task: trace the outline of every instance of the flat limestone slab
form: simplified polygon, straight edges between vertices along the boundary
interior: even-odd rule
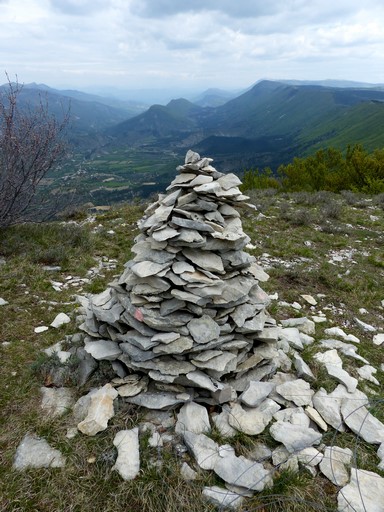
[[[60,451],[51,447],[46,440],[33,435],[26,434],[17,449],[14,459],[13,467],[18,470],[23,470],[31,468],[56,468],[65,466],[65,458]]]
[[[338,512],[383,512],[384,508],[384,478],[373,472],[353,468],[351,471],[351,482],[341,489],[338,494]]]
[[[219,507],[220,510],[225,509],[229,509],[236,510],[242,506],[244,499],[245,498],[238,494],[217,486],[210,487],[205,487],[202,493],[205,498],[209,501],[215,505]]]
[[[283,443],[287,450],[291,453],[299,451],[303,449],[320,443],[322,437],[321,433],[317,432],[313,429],[300,425],[296,425],[283,421],[278,421],[272,425],[270,429],[270,433],[275,440]]]

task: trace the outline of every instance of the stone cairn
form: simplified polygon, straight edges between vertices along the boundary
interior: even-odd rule
[[[270,486],[276,469],[297,472],[303,467],[315,477],[319,472],[339,488],[337,511],[374,510],[384,501],[384,479],[374,472],[351,468],[353,451],[335,444],[336,434],[348,429],[368,443],[377,445],[378,468],[384,470],[384,424],[369,412],[369,399],[357,386],[358,380],[346,372],[337,351],[364,363],[373,383],[380,384],[372,375],[373,367],[357,353],[354,345],[335,339],[320,340],[319,346],[327,352],[317,352],[312,359],[324,366],[329,376],[340,383],[330,394],[322,387],[315,393],[310,384],[316,378],[298,352],[314,341],[315,323],[305,317],[282,320],[278,326],[266,311],[269,298],[258,285],[268,277],[244,249],[250,240],[244,233],[238,208],[250,207],[238,187],[240,180],[233,174],[221,174],[210,165],[211,160],[189,150],[184,164],[164,195],[148,208],[139,225],[141,231],[132,250],[136,257],[127,263],[124,273],[101,294],[81,298],[84,322],[81,327],[85,334],[76,333],[70,340],[74,343],[84,339],[84,347],[72,347],[70,352],[61,351],[60,343],[46,350],[65,362],[72,353],[78,357],[78,384],[84,384],[101,361],[110,361],[116,377],[100,388],[91,390],[74,404],[72,414],[77,427],[68,430],[67,437],[73,437],[77,431],[92,436],[106,429],[114,413],[115,399],[145,407],[145,422],[134,428],[117,432],[113,442],[118,452],[113,468],[126,480],[133,480],[140,472],[139,432],[150,432],[148,444],[158,449],[169,442],[182,458],[187,448],[199,469],[212,471],[224,481],[225,487],[205,487],[201,493],[218,507],[234,509],[242,508],[245,497]],[[44,440],[27,434],[17,449],[14,468],[64,466],[65,458]],[[209,435],[212,425],[228,440],[239,432],[255,437],[267,429],[278,446],[272,449],[259,440],[247,457],[237,456],[231,444],[218,445]],[[44,387],[42,407],[51,416],[65,413],[74,401],[71,388]],[[324,333],[355,343],[360,341],[338,328],[329,328]],[[179,470],[185,480],[195,480],[199,474],[184,461]],[[323,445],[328,427],[334,429],[330,446]],[[66,322],[69,318],[56,318],[52,325],[60,321]],[[177,420],[171,410],[178,407]]]
[[[255,207],[244,202],[248,199],[237,187],[242,183],[236,175],[219,173],[211,164],[212,158],[201,158],[196,152],[188,151],[184,165],[177,167],[179,173],[158,200],[149,206],[139,224],[141,233],[136,239],[132,251],[136,256],[125,265],[125,270],[119,279],[104,292],[91,297],[86,304],[86,318],[81,327],[88,335],[85,340],[85,350],[97,360],[110,360],[117,375],[122,378],[133,373],[129,379],[132,387],[126,386],[126,395],[132,403],[149,407],[150,402],[159,409],[180,403],[191,398],[209,403],[224,403],[236,398],[236,391],[243,391],[250,379],[259,380],[276,370],[273,360],[276,356],[277,329],[274,321],[265,310],[269,300],[267,294],[259,286],[258,279],[264,279],[266,275],[256,263],[254,258],[242,250],[251,239],[243,232],[239,207]],[[175,389],[189,393],[188,397],[182,393],[171,393]]]

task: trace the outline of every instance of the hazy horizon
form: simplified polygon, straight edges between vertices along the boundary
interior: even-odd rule
[[[320,85],[342,87],[384,87],[384,83],[380,84],[375,84],[367,82],[360,82],[338,79],[327,78],[320,80],[298,80],[294,78],[281,80],[275,79],[263,78],[238,89],[226,89],[217,87],[213,87],[204,89],[180,88],[143,88],[137,89],[126,87],[119,88],[114,85],[109,85],[78,88],[74,86],[64,87],[54,87],[50,84],[37,81],[26,83],[18,82],[23,86],[30,87],[34,85],[44,88],[47,87],[65,93],[65,91],[75,91],[107,98],[125,101],[139,102],[150,105],[156,103],[165,104],[174,99],[183,98],[193,101],[202,96],[209,91],[213,92],[217,91],[230,94],[234,97],[242,94],[253,87],[258,83],[265,80],[298,83],[302,84],[321,83]],[[4,81],[0,86],[7,84]]]
[[[200,91],[213,87],[229,90],[247,88],[263,77],[271,79],[323,80],[327,78],[373,83],[384,83],[384,4],[379,0],[367,0],[363,3],[357,0],[314,0],[310,3],[303,0],[274,0],[270,2],[242,0],[186,0],[179,2],[172,0],[0,0],[0,25],[1,69],[8,72],[11,79],[16,75],[22,83],[39,82],[60,89],[72,88],[80,90],[102,89],[112,84],[120,89],[164,89]]]

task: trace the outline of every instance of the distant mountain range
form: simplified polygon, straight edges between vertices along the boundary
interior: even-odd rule
[[[80,161],[83,154],[87,159],[104,154],[117,154],[124,149],[133,149],[136,156],[143,152],[155,160],[157,155],[172,155],[173,159],[181,157],[189,147],[212,158],[225,170],[241,171],[245,168],[271,166],[274,170],[280,163],[286,163],[296,156],[305,156],[322,147],[332,146],[343,149],[349,144],[361,143],[368,151],[384,145],[384,86],[341,81],[306,82],[262,80],[239,94],[218,89],[209,89],[191,101],[184,98],[174,99],[165,105],[146,105],[137,101],[126,101],[94,95],[72,90],[59,91],[41,84],[28,84],[23,87],[20,97],[22,103],[35,105],[42,99],[47,101],[51,112],[59,117],[70,107],[70,137]]]
[[[244,93],[216,107],[199,105],[184,99],[173,100],[165,106],[154,105],[144,112],[108,129],[107,133],[112,137],[112,145],[148,146],[183,152],[190,147],[205,154],[213,156],[228,168],[270,165],[274,167],[294,157],[310,153],[321,147],[333,146],[344,148],[348,144],[362,143],[368,150],[384,146],[384,88],[327,87],[318,85],[295,85],[271,81],[261,81]]]
[[[124,101],[92,95],[74,90],[59,90],[49,87],[44,84],[31,83],[22,85],[19,97],[20,106],[27,106],[35,107],[41,102],[48,104],[49,111],[60,120],[69,110],[70,114],[70,128],[71,134],[75,136],[86,135],[103,132],[107,128],[139,114],[148,108],[148,105],[142,104],[132,101]],[[0,90],[7,90],[8,84],[0,85]]]

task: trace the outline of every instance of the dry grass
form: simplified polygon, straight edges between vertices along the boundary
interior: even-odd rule
[[[42,363],[41,350],[75,332],[75,295],[79,289],[70,288],[57,293],[52,287],[50,279],[64,281],[69,274],[85,277],[89,268],[95,264],[95,258],[117,259],[116,269],[104,269],[101,275],[83,287],[83,292],[99,292],[116,275],[120,274],[124,264],[131,256],[130,250],[135,232],[135,222],[142,214],[142,207],[127,207],[98,216],[93,222],[78,224],[18,228],[0,234],[0,256],[5,255],[6,263],[0,266],[0,297],[9,301],[9,305],[0,307],[2,381],[0,399],[0,510],[5,512],[111,512],[117,510],[132,512],[207,512],[216,510],[200,496],[203,485],[223,484],[210,472],[200,471],[198,481],[187,483],[181,478],[179,470],[182,460],[191,461],[188,454],[181,458],[170,444],[161,451],[148,447],[143,436],[141,449],[142,463],[140,474],[133,482],[124,482],[112,468],[115,455],[112,441],[117,431],[137,424],[141,419],[138,411],[132,408],[119,410],[106,431],[92,438],[80,435],[71,440],[66,437],[67,428],[71,425],[71,415],[55,420],[42,417],[40,407],[41,374],[33,371],[36,361]],[[317,337],[321,340],[325,326],[337,325],[360,338],[359,353],[377,367],[382,363],[382,350],[372,345],[372,336],[359,331],[353,319],[357,317],[378,327],[384,328],[383,294],[384,270],[383,266],[384,220],[381,200],[346,194],[337,198],[337,206],[332,207],[322,195],[281,195],[258,192],[252,199],[262,206],[264,217],[258,218],[257,213],[244,216],[244,230],[251,236],[255,249],[251,250],[261,265],[268,265],[271,279],[262,287],[270,293],[278,292],[281,301],[302,303],[301,311],[271,303],[270,311],[278,320],[292,316],[312,315],[313,311],[301,298],[301,294],[323,294],[316,309],[324,312],[330,322],[317,328]],[[321,477],[314,478],[302,471],[298,474],[277,470],[274,487],[247,500],[243,511],[286,512],[328,511],[336,509],[337,488]],[[11,467],[16,448],[27,431],[37,433],[66,455],[68,464],[62,469],[16,471]],[[374,449],[351,434],[332,435],[324,442],[352,447],[362,468],[373,469],[377,463]],[[61,310],[72,316],[72,323],[58,330],[51,329],[43,334],[34,334],[34,327],[49,324]],[[239,435],[234,442],[236,453],[248,454],[256,439]],[[383,420],[383,389],[369,383],[372,395],[378,400],[375,414]],[[320,367],[314,367],[318,381],[313,386],[333,389],[334,384]],[[46,263],[62,265],[61,271],[52,274],[42,269]],[[345,358],[345,367],[353,373],[357,362]],[[309,347],[302,354],[310,362],[315,349]],[[257,441],[271,442],[267,431],[257,437]],[[343,255],[344,259],[330,263],[334,255]],[[376,377],[383,383],[383,371],[378,371]],[[368,311],[363,315],[358,311],[362,306]],[[79,396],[86,390],[78,390]]]

